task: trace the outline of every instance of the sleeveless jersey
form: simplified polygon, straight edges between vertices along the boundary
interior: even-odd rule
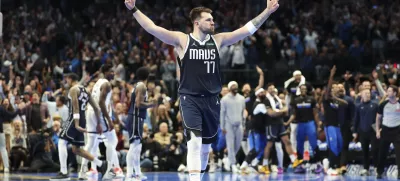
[[[89,100],[89,96],[86,90],[83,86],[79,85],[78,87],[79,91],[78,97],[79,107],[80,120],[79,123],[80,127],[85,128],[86,128],[86,124],[85,113],[86,107]],[[69,114],[66,124],[63,125],[70,127],[74,127],[73,111],[72,99],[69,92],[68,97],[68,104]]]
[[[198,96],[211,96],[218,95],[222,88],[222,84],[220,70],[220,56],[218,46],[213,36],[211,35],[207,35],[206,40],[202,41],[195,39],[193,35],[190,33],[188,41],[184,55],[182,58],[178,57],[178,64],[179,62],[181,76],[180,81],[180,85],[178,91],[180,94],[184,94]]]
[[[93,87],[91,95],[95,102],[99,104],[99,102],[101,94],[101,87],[104,83],[108,83],[109,81],[106,79],[99,79],[95,84]],[[112,91],[111,91],[107,94],[105,102],[108,113],[110,116],[111,118],[111,99]],[[89,109],[93,110],[92,106],[89,105],[88,109]]]
[[[143,84],[143,82],[138,82],[133,91],[131,95],[131,101],[129,109],[128,114],[132,115],[145,119],[147,114],[147,108],[137,108],[135,104],[136,96],[136,92],[135,94],[136,89],[139,84]],[[146,103],[148,100],[148,93],[146,90],[145,101]]]

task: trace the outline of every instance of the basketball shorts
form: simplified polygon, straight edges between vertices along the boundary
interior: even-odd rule
[[[281,137],[287,135],[288,135],[288,131],[286,129],[283,124],[271,124],[273,125],[268,125],[266,129],[267,140],[269,141],[273,141],[277,142],[281,141]]]
[[[60,138],[65,140],[69,142],[71,144],[80,147],[80,146],[84,146],[85,142],[84,141],[84,133],[77,130],[75,127],[74,121],[73,120],[69,122],[68,122],[62,130],[60,136]]]
[[[219,121],[220,117],[220,101],[218,96],[205,97],[201,96],[180,95],[180,109],[183,122],[183,126],[185,130],[185,135],[188,141],[190,138],[190,134],[191,130],[196,136],[202,136],[202,144],[210,144],[214,142],[218,137],[218,130],[220,123]]]
[[[131,114],[128,114],[127,121],[128,119],[126,127],[128,131],[129,135],[129,143],[133,143],[134,141],[138,139],[141,140],[143,137],[143,132],[144,118],[139,117]]]

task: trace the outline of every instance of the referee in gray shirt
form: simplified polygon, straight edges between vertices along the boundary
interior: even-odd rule
[[[238,93],[238,85],[235,81],[231,81],[228,85],[230,92],[221,99],[221,112],[220,116],[221,126],[222,131],[226,136],[226,141],[228,152],[228,158],[232,167],[231,168],[232,173],[239,173],[239,169],[236,165],[236,155],[240,148],[243,137],[243,126],[245,106],[245,100],[243,96]]]
[[[388,100],[386,100],[379,105],[378,113],[376,119],[376,135],[380,142],[379,145],[379,154],[377,170],[377,179],[381,179],[384,171],[385,163],[391,143],[393,143],[395,148],[396,162],[398,170],[400,169],[400,101],[396,100],[398,93],[398,88],[392,85],[388,87],[387,92]],[[381,126],[380,123],[381,119],[383,120]],[[399,173],[398,179],[400,179],[400,175]]]

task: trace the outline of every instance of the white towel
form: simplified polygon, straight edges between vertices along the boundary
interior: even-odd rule
[[[268,92],[266,96],[270,103],[272,108],[274,111],[278,111],[278,109],[276,109],[276,104],[277,104],[274,99],[275,96],[276,100],[278,100],[278,103],[281,110],[283,107],[282,103],[280,99],[277,95],[274,95],[274,97],[270,94]]]
[[[297,87],[296,95],[300,95],[301,94],[300,89],[300,85],[302,85],[306,83],[306,80],[304,76],[301,76],[301,78],[300,83]],[[284,88],[287,89],[287,88],[291,82],[295,81],[295,78],[293,77],[289,79],[284,83]]]

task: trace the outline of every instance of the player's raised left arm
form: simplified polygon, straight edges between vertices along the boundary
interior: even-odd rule
[[[246,37],[251,35],[258,30],[271,14],[277,10],[279,6],[278,0],[267,0],[267,7],[265,10],[252,20],[250,21],[244,26],[232,32],[224,33],[222,33],[215,35],[215,38],[220,47],[228,46],[233,44],[245,38]]]

